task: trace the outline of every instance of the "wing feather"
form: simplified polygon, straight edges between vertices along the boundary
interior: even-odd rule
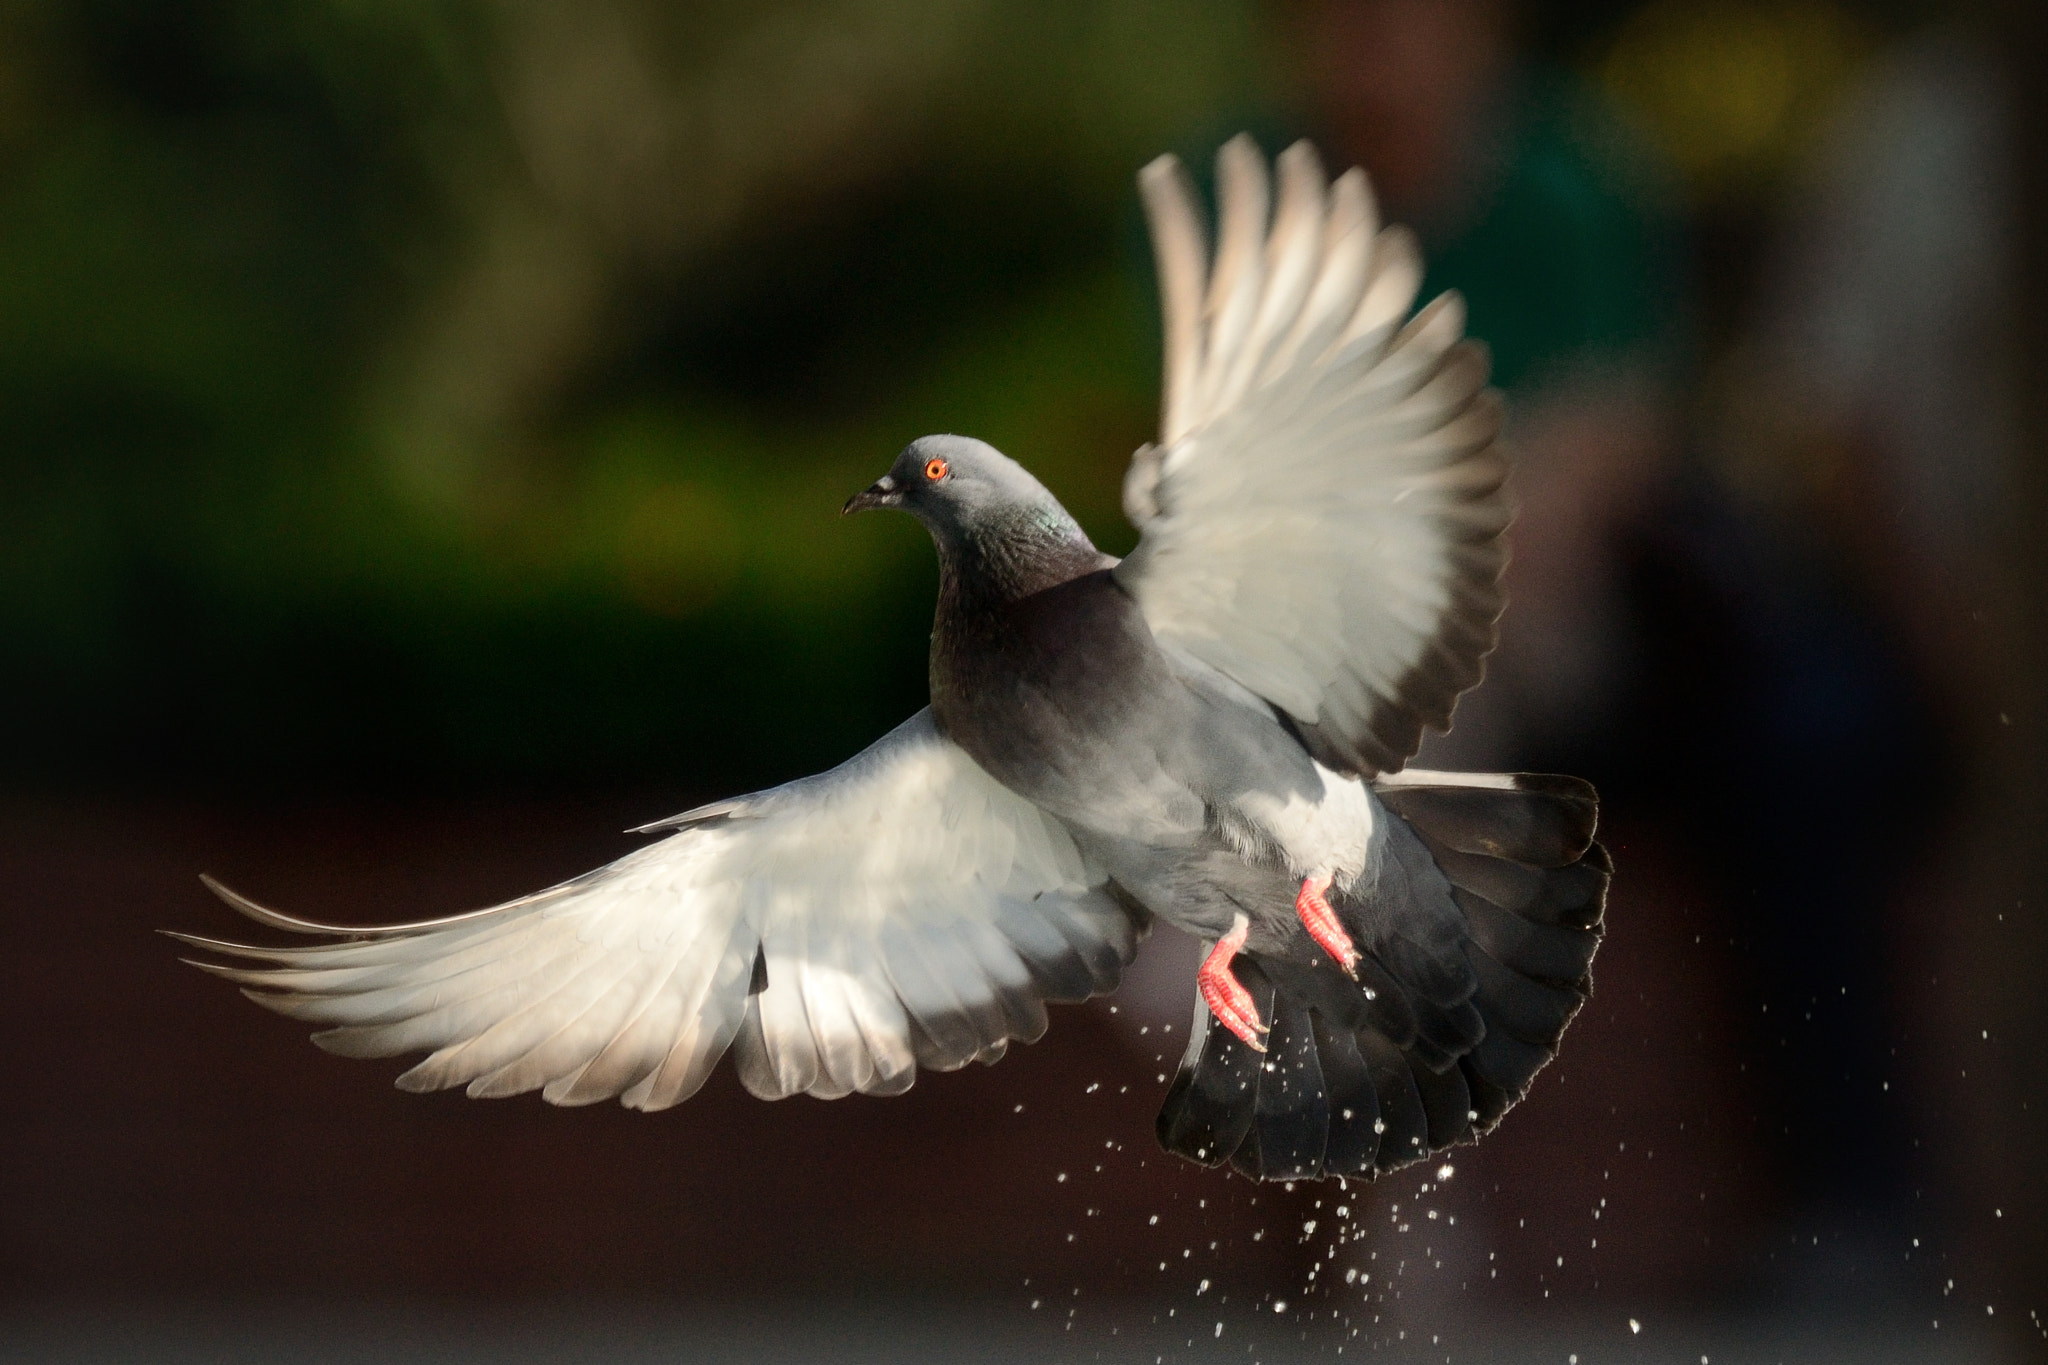
[[[1140,172],[1140,190],[1145,202],[1160,282],[1164,321],[1166,354],[1163,379],[1162,430],[1169,445],[1193,425],[1189,410],[1201,362],[1201,309],[1207,286],[1208,245],[1192,184],[1178,159],[1165,155]]]
[[[680,1020],[669,989],[681,960],[673,953],[658,958],[647,975],[640,994],[613,1035],[584,1063],[557,1076],[542,1087],[543,1099],[558,1105],[575,1106],[593,1103],[625,1092],[659,1066],[667,1040],[673,1037]]]
[[[1196,421],[1211,420],[1228,401],[1239,356],[1247,347],[1266,280],[1265,247],[1270,188],[1263,158],[1247,139],[1236,139],[1220,149],[1217,160],[1220,212],[1216,259],[1204,308],[1206,334],[1197,398]]]
[[[1363,774],[1396,771],[1418,747],[1424,728],[1446,728],[1458,694],[1479,680],[1501,607],[1502,534],[1511,518],[1498,396],[1488,388],[1486,349],[1464,338],[1465,304],[1452,292],[1412,313],[1423,270],[1412,233],[1380,225],[1368,182],[1355,168],[1330,185],[1306,143],[1281,154],[1278,206],[1267,223],[1271,194],[1263,157],[1247,137],[1228,142],[1218,155],[1219,246],[1204,289],[1198,207],[1176,162],[1154,162],[1141,178],[1161,260],[1169,380],[1159,443],[1138,452],[1126,482],[1126,506],[1142,530],[1139,546],[1114,572],[1140,604],[1154,633],[1283,710],[1319,757]]]
[[[319,924],[278,913],[216,886],[228,903],[264,925],[331,941],[278,947],[173,936],[219,961],[195,961],[270,1009],[326,1028],[314,1041],[343,1056],[427,1055],[398,1079],[408,1091],[463,1087],[479,1098],[539,1090],[548,1102],[579,1105],[616,1097],[632,1108],[661,1109],[693,1095],[729,1047],[746,1088],[766,1097],[902,1092],[922,1065],[943,1070],[1000,1057],[1012,1039],[1035,1040],[1046,1029],[1045,1000],[1081,998],[1113,986],[1140,930],[1057,822],[990,779],[922,713],[830,773],[661,822],[675,832],[601,870],[495,908],[413,924],[358,927]],[[751,992],[757,959],[766,965],[767,986]]]

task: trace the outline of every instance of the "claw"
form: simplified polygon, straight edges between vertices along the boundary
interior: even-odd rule
[[[1217,1020],[1255,1051],[1267,1051],[1261,1036],[1269,1030],[1260,1020],[1252,997],[1230,969],[1231,961],[1244,944],[1248,933],[1248,919],[1240,913],[1233,921],[1232,929],[1218,942],[1199,968],[1197,975],[1198,988],[1205,1004]]]
[[[1296,913],[1310,936],[1354,981],[1360,955],[1325,896],[1333,881],[1330,875],[1313,875],[1303,880],[1296,899]]]

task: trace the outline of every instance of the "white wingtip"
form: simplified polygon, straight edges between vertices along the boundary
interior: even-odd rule
[[[1271,190],[1265,158],[1250,135],[1241,133],[1219,148],[1216,163],[1219,236],[1203,312],[1208,336],[1201,361],[1200,408],[1193,415],[1193,426],[1211,419],[1220,409],[1227,378],[1254,323],[1265,280],[1265,250]]]
[[[587,884],[595,874],[587,874],[500,904],[424,920],[368,925],[350,925],[308,920],[272,910],[231,889],[207,873],[199,876],[203,885],[239,913],[260,924],[291,933],[353,939],[388,938],[416,934],[491,917],[516,908],[552,898]]]
[[[310,935],[361,935],[390,931],[373,928],[358,928],[321,923],[303,919],[272,910],[233,890],[208,874],[202,873],[199,879],[206,888],[239,913],[260,924],[288,932]]]
[[[1203,297],[1207,289],[1207,239],[1192,182],[1178,158],[1168,153],[1153,160],[1140,171],[1138,179],[1153,246],[1160,288],[1164,335],[1160,445],[1169,446],[1189,430],[1193,421],[1191,405],[1200,366]]]

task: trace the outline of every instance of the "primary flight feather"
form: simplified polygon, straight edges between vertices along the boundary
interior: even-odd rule
[[[1161,279],[1166,341],[1160,438],[1133,457],[1124,502],[1142,537],[1125,561],[1102,554],[1038,480],[988,445],[958,435],[921,438],[846,508],[899,507],[929,528],[942,569],[930,660],[931,705],[836,770],[647,826],[665,837],[602,869],[508,904],[436,921],[369,927],[303,922],[208,883],[254,920],[319,941],[272,948],[177,935],[265,1007],[323,1026],[314,1041],[349,1057],[426,1053],[399,1086],[660,1109],[689,1098],[728,1051],[743,1085],[760,1097],[901,1093],[918,1072],[993,1060],[1047,1028],[1045,1005],[1110,991],[1155,916],[1210,945],[1195,981],[1195,1033],[1158,1121],[1161,1143],[1190,1159],[1270,1178],[1376,1174],[1487,1130],[1524,1093],[1588,991],[1608,875],[1591,787],[1572,778],[1402,771],[1426,728],[1443,729],[1494,644],[1509,506],[1498,402],[1454,294],[1411,314],[1422,270],[1410,235],[1383,227],[1361,171],[1328,181],[1306,142],[1279,157],[1277,203],[1262,154],[1242,136],[1218,153],[1218,235],[1213,254],[1188,177],[1169,156],[1139,175]]]

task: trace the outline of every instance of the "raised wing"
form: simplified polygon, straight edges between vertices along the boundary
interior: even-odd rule
[[[1218,153],[1219,240],[1212,267],[1194,191],[1177,160],[1162,156],[1140,174],[1160,275],[1166,337],[1161,440],[1138,451],[1126,480],[1125,507],[1143,534],[1115,574],[1140,603],[1153,630],[1285,711],[1322,762],[1364,774],[1397,770],[1418,748],[1423,728],[1447,729],[1456,696],[1479,681],[1502,606],[1503,532],[1511,517],[1498,395],[1486,387],[1488,359],[1478,344],[1463,340],[1463,302],[1450,293],[1408,318],[1423,271],[1411,234],[1380,226],[1367,180],[1354,168],[1329,185],[1310,146],[1299,142],[1279,158],[1279,198],[1269,226],[1269,184],[1262,153],[1242,135]]]
[[[273,949],[174,935],[194,947],[259,966],[197,965],[243,985],[251,999],[292,1017],[330,1026],[313,1040],[328,1051],[365,1058],[428,1051],[397,1083],[416,1092],[464,1085],[473,1097],[540,1091],[550,1103],[581,1104],[619,1096],[629,1108],[664,1109],[693,1095],[730,1045],[741,1081],[760,1097],[901,1093],[921,1066],[944,1070],[1001,1057],[1010,1039],[1036,1040],[1047,1026],[1044,1004],[1111,990],[1141,931],[1056,822],[990,778],[922,712],[833,771],[661,822],[679,831],[606,867],[525,899],[441,920],[370,928],[317,924],[270,912],[215,885],[231,904],[265,925],[340,941]]]

